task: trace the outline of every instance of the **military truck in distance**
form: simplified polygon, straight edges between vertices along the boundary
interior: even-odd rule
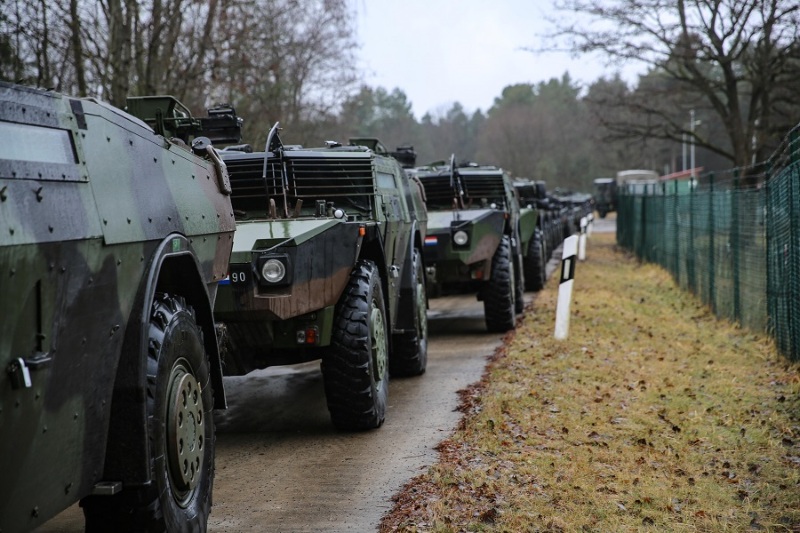
[[[593,180],[594,193],[593,197],[594,207],[597,211],[600,218],[605,218],[608,213],[616,211],[617,207],[617,184],[615,178],[598,178]]]
[[[474,292],[484,303],[485,319],[488,331],[503,332],[515,328],[516,314],[523,311],[524,277],[522,252],[534,236],[536,224],[535,215],[522,220],[518,200],[509,174],[498,167],[469,164],[458,166],[452,156],[449,163],[439,162],[412,170],[424,185],[428,210],[428,235],[425,240],[425,262],[429,289],[436,294]]]
[[[245,153],[230,151],[222,153],[231,177],[232,200],[238,223],[228,280],[220,287],[214,314],[227,339],[223,370],[230,375],[243,375],[260,368],[320,359],[328,407],[334,426],[347,431],[380,427],[385,417],[389,374],[405,376],[424,374],[427,361],[427,304],[422,249],[428,223],[420,184],[407,176],[396,160],[375,139],[360,139],[347,147],[331,142],[323,148],[302,148],[282,145],[277,124],[270,131],[264,152]]]
[[[0,310],[0,361],[4,370],[0,380],[0,531],[30,531],[80,499],[88,531],[202,531],[210,509],[214,467],[214,427],[212,410],[226,405],[212,311],[217,283],[226,276],[235,225],[226,170],[214,149],[203,143],[195,151],[159,136],[141,120],[101,102],[0,83]]]

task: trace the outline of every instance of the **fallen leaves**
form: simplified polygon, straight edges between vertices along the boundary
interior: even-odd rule
[[[463,417],[455,434],[439,446],[440,462],[406,486],[382,524],[381,531],[612,531],[646,529],[663,530],[680,521],[686,530],[800,529],[800,381],[796,367],[780,361],[764,337],[721,323],[689,295],[677,289],[665,272],[614,253],[612,240],[592,239],[592,260],[580,265],[574,290],[581,295],[576,323],[592,327],[576,327],[567,341],[552,340],[552,322],[542,318],[554,308],[556,291],[552,282],[537,295],[533,310],[507,339],[505,350],[494,354],[482,381],[460,392]]]

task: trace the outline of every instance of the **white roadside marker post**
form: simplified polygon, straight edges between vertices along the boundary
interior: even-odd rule
[[[580,232],[578,248],[578,260],[584,261],[586,257],[587,226],[588,222],[586,217],[582,217],[580,221]]]
[[[592,212],[587,215],[587,222],[588,220],[587,229],[587,237],[591,237],[593,229],[594,216]]]
[[[556,315],[555,333],[554,335],[556,339],[561,340],[566,339],[568,335],[570,314],[570,309],[572,290],[574,278],[578,240],[577,236],[574,235],[569,237],[564,241],[563,245],[561,277],[559,288]]]

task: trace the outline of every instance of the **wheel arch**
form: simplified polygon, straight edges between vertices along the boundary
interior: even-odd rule
[[[388,276],[389,278],[388,266],[385,259],[385,252],[382,240],[377,227],[368,227],[358,258],[363,261],[365,259],[373,261],[376,265],[380,274],[381,287],[384,295],[385,309],[387,327],[391,330],[394,322],[391,313],[390,305],[388,305],[389,297]]]
[[[419,259],[423,267],[423,284],[427,285],[426,277],[424,274],[424,261],[422,241],[422,237],[415,220],[412,230],[414,238],[410,239],[402,274],[399,293],[400,299],[398,307],[396,327],[395,333],[402,333],[407,329],[413,327],[415,318],[413,314],[416,284],[414,267],[413,262],[413,256],[415,248],[419,253]],[[426,291],[426,306],[427,304],[427,289]]]
[[[148,337],[151,307],[157,292],[166,292],[183,298],[194,310],[197,323],[203,334],[205,350],[209,357],[210,377],[214,391],[214,408],[226,408],[226,403],[210,298],[201,273],[202,269],[188,239],[182,235],[173,234],[161,242],[151,257],[149,267],[140,284],[135,304],[129,319],[115,379],[108,432],[103,480],[123,481],[127,485],[143,484],[152,481],[147,430],[137,428],[148,428],[146,394]]]

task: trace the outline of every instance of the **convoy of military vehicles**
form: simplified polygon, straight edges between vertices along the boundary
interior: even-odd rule
[[[214,409],[226,408],[223,375],[243,375],[260,368],[320,360],[328,408],[334,426],[345,431],[378,428],[386,417],[389,376],[418,376],[426,372],[428,297],[470,292],[483,302],[488,331],[510,331],[524,308],[523,291],[543,288],[548,258],[592,206],[586,195],[548,195],[544,183],[514,178],[501,168],[451,160],[415,167],[414,149],[407,146],[390,153],[377,139],[363,138],[311,148],[283,144],[278,123],[271,128],[263,152],[240,144],[241,120],[230,105],[220,105],[197,119],[174,97],[162,96],[129,98],[125,112],[98,101],[0,83],[0,293],[3,297],[0,351],[6,374],[0,382],[0,429],[5,437],[0,443],[0,531],[30,531],[79,500],[90,531],[204,531],[210,510],[214,468]]]

